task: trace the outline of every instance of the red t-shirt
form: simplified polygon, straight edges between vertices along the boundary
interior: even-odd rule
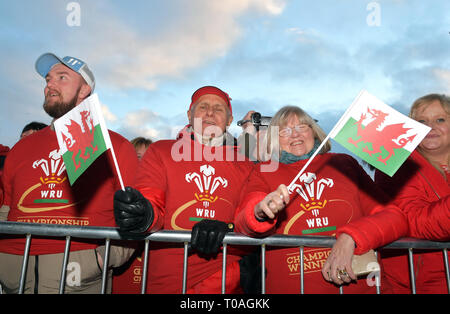
[[[204,146],[192,140],[190,133],[183,133],[180,140],[165,140],[156,142],[150,145],[146,153],[141,161],[137,177],[136,186],[151,203],[155,212],[155,220],[149,230],[191,230],[194,224],[204,218],[229,222],[233,221],[242,188],[254,164],[241,156],[237,157],[237,147],[232,145],[215,147]],[[182,287],[183,255],[183,245],[153,242],[150,246],[147,293],[181,293]],[[203,258],[194,253],[189,255],[187,285],[188,289],[222,269],[222,254],[210,259]],[[237,262],[241,256],[229,246],[227,257],[227,263]]]
[[[10,206],[8,221],[36,223],[74,225],[81,226],[115,226],[113,211],[113,196],[116,190],[121,189],[110,151],[103,153],[79,178],[71,187],[69,183],[62,158],[58,153],[59,149],[55,132],[48,127],[42,130],[24,138],[15,145],[9,153],[4,168],[3,179],[5,196],[4,205]],[[109,132],[123,180],[125,186],[133,185],[135,177],[138,161],[135,151],[130,142],[115,132]],[[65,241],[53,239],[33,238],[30,253],[32,255],[64,252]],[[18,254],[23,254],[25,243],[23,238],[0,240],[0,251],[5,253]],[[93,248],[98,246],[95,241],[74,239],[71,243],[71,251]]]
[[[368,214],[380,206],[377,200],[378,195],[372,180],[353,158],[344,154],[329,154],[317,155],[300,178],[287,206],[275,219],[264,222],[257,221],[254,215],[254,206],[262,200],[266,194],[275,190],[281,184],[289,185],[308,160],[304,160],[291,164],[279,164],[279,169],[274,172],[253,171],[243,199],[239,207],[236,222],[237,231],[254,236],[275,234],[310,236],[334,236],[339,227]],[[266,254],[266,266],[267,270],[266,285],[266,293],[300,293],[300,267],[299,248],[268,247]],[[321,272],[323,265],[332,250],[328,248],[304,247],[304,293],[339,293],[338,288],[324,279]],[[345,287],[344,293],[376,293],[376,289],[367,285],[364,279]]]

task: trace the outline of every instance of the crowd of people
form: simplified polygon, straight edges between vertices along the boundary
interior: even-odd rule
[[[301,236],[316,235],[337,237],[333,248],[309,247],[303,250],[305,293],[336,293],[338,287],[344,285],[347,293],[376,293],[375,289],[353,271],[352,262],[355,257],[404,237],[442,241],[450,240],[449,179],[450,135],[450,97],[432,93],[417,99],[411,107],[410,117],[429,126],[431,131],[392,178],[376,170],[373,180],[351,155],[330,152],[331,142],[325,143],[315,158],[310,159],[327,137],[316,120],[300,107],[286,106],[277,111],[264,130],[252,123],[255,107],[242,119],[243,135],[237,140],[226,130],[234,120],[231,99],[227,93],[215,86],[203,86],[194,91],[188,104],[187,123],[175,139],[153,141],[142,136],[129,141],[114,131],[109,132],[125,188],[121,189],[110,150],[100,156],[72,186],[68,181],[53,126],[34,122],[24,128],[18,142],[11,148],[0,145],[0,221],[117,227],[121,234],[144,234],[162,230],[191,230],[186,292],[194,294],[220,293],[222,285],[222,241],[229,231],[253,237],[263,237],[276,234]],[[36,72],[46,80],[43,109],[54,121],[90,97],[95,88],[95,77],[85,62],[75,57],[60,58],[48,52],[36,60]],[[65,241],[57,239],[35,238],[32,242],[24,293],[58,293]],[[162,242],[150,245],[146,293],[182,293],[184,245]],[[111,244],[107,273],[108,293],[139,293],[142,277],[142,242],[118,241]],[[68,265],[77,265],[81,271],[78,280],[66,283],[65,293],[100,293],[105,246],[95,241],[76,239],[71,242]],[[261,293],[259,249],[232,245],[227,250],[226,293]],[[266,293],[299,293],[300,258],[298,248],[268,247],[266,254]],[[415,254],[414,265],[418,293],[447,293],[445,270],[441,251],[428,250]],[[24,238],[0,236],[0,285],[4,293],[17,293],[25,244]],[[406,251],[380,250],[382,293],[411,293]],[[307,162],[311,162],[291,192],[287,185]],[[254,143],[246,147],[242,143]]]

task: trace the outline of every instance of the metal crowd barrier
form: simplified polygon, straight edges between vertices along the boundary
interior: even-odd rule
[[[146,288],[149,242],[171,242],[184,244],[184,260],[182,286],[182,293],[186,293],[187,275],[187,264],[189,245],[191,235],[190,231],[180,231],[164,230],[143,236],[128,234],[119,234],[117,228],[109,227],[98,227],[43,224],[12,222],[0,222],[0,234],[19,235],[26,235],[26,241],[20,278],[19,295],[24,292],[26,273],[32,236],[61,237],[66,239],[59,291],[60,295],[64,293],[67,265],[70,248],[71,238],[104,239],[106,248],[103,264],[102,283],[101,294],[106,293],[107,269],[111,240],[145,240],[141,292],[145,293]],[[335,242],[335,238],[320,236],[297,236],[275,235],[263,238],[252,238],[234,233],[228,233],[223,240],[222,294],[226,293],[225,279],[226,273],[227,245],[261,246],[261,265],[262,293],[265,294],[265,269],[266,261],[265,254],[267,246],[290,247],[298,247],[300,256],[300,277],[299,290],[303,295],[304,291],[303,275],[304,269],[303,251],[305,247],[318,247],[331,248]],[[419,249],[442,250],[447,282],[447,288],[450,295],[450,278],[447,251],[450,246],[450,242],[437,242],[407,238],[403,238],[383,247],[385,249],[403,249],[408,250],[408,255],[412,293],[416,294],[415,276],[413,258],[413,249]],[[378,281],[377,286],[377,293],[380,293],[380,286]],[[342,285],[339,293],[344,293]]]

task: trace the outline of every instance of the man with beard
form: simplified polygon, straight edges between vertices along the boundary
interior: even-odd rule
[[[20,140],[11,150],[5,163],[3,175],[4,193],[4,202],[0,210],[0,220],[33,223],[58,224],[86,226],[114,226],[113,205],[113,196],[115,191],[120,188],[112,157],[109,151],[101,155],[72,186],[69,185],[53,124]],[[84,61],[71,57],[60,58],[47,52],[36,60],[36,70],[46,81],[44,92],[45,100],[42,108],[55,120],[59,118],[79,104],[91,94],[95,86],[95,78]],[[59,288],[65,240],[46,238],[32,238],[24,293],[57,293]],[[65,289],[65,293],[99,293],[101,289],[102,268],[105,251],[104,242],[72,239],[70,248]],[[17,293],[25,244],[24,238],[5,238],[0,241],[0,283],[6,293]],[[134,182],[136,169],[138,162],[134,148],[127,139],[114,132],[109,131],[124,183],[131,186]],[[112,244],[110,252],[110,268],[122,265],[132,253],[130,249]],[[109,276],[112,269],[108,269]]]

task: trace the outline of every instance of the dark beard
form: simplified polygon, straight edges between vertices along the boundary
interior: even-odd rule
[[[52,104],[48,104],[47,97],[44,102],[43,107],[46,113],[50,116],[55,119],[59,118],[71,110],[77,105],[78,93],[80,90],[79,88],[76,94],[70,101],[63,103],[62,100],[58,100]]]

